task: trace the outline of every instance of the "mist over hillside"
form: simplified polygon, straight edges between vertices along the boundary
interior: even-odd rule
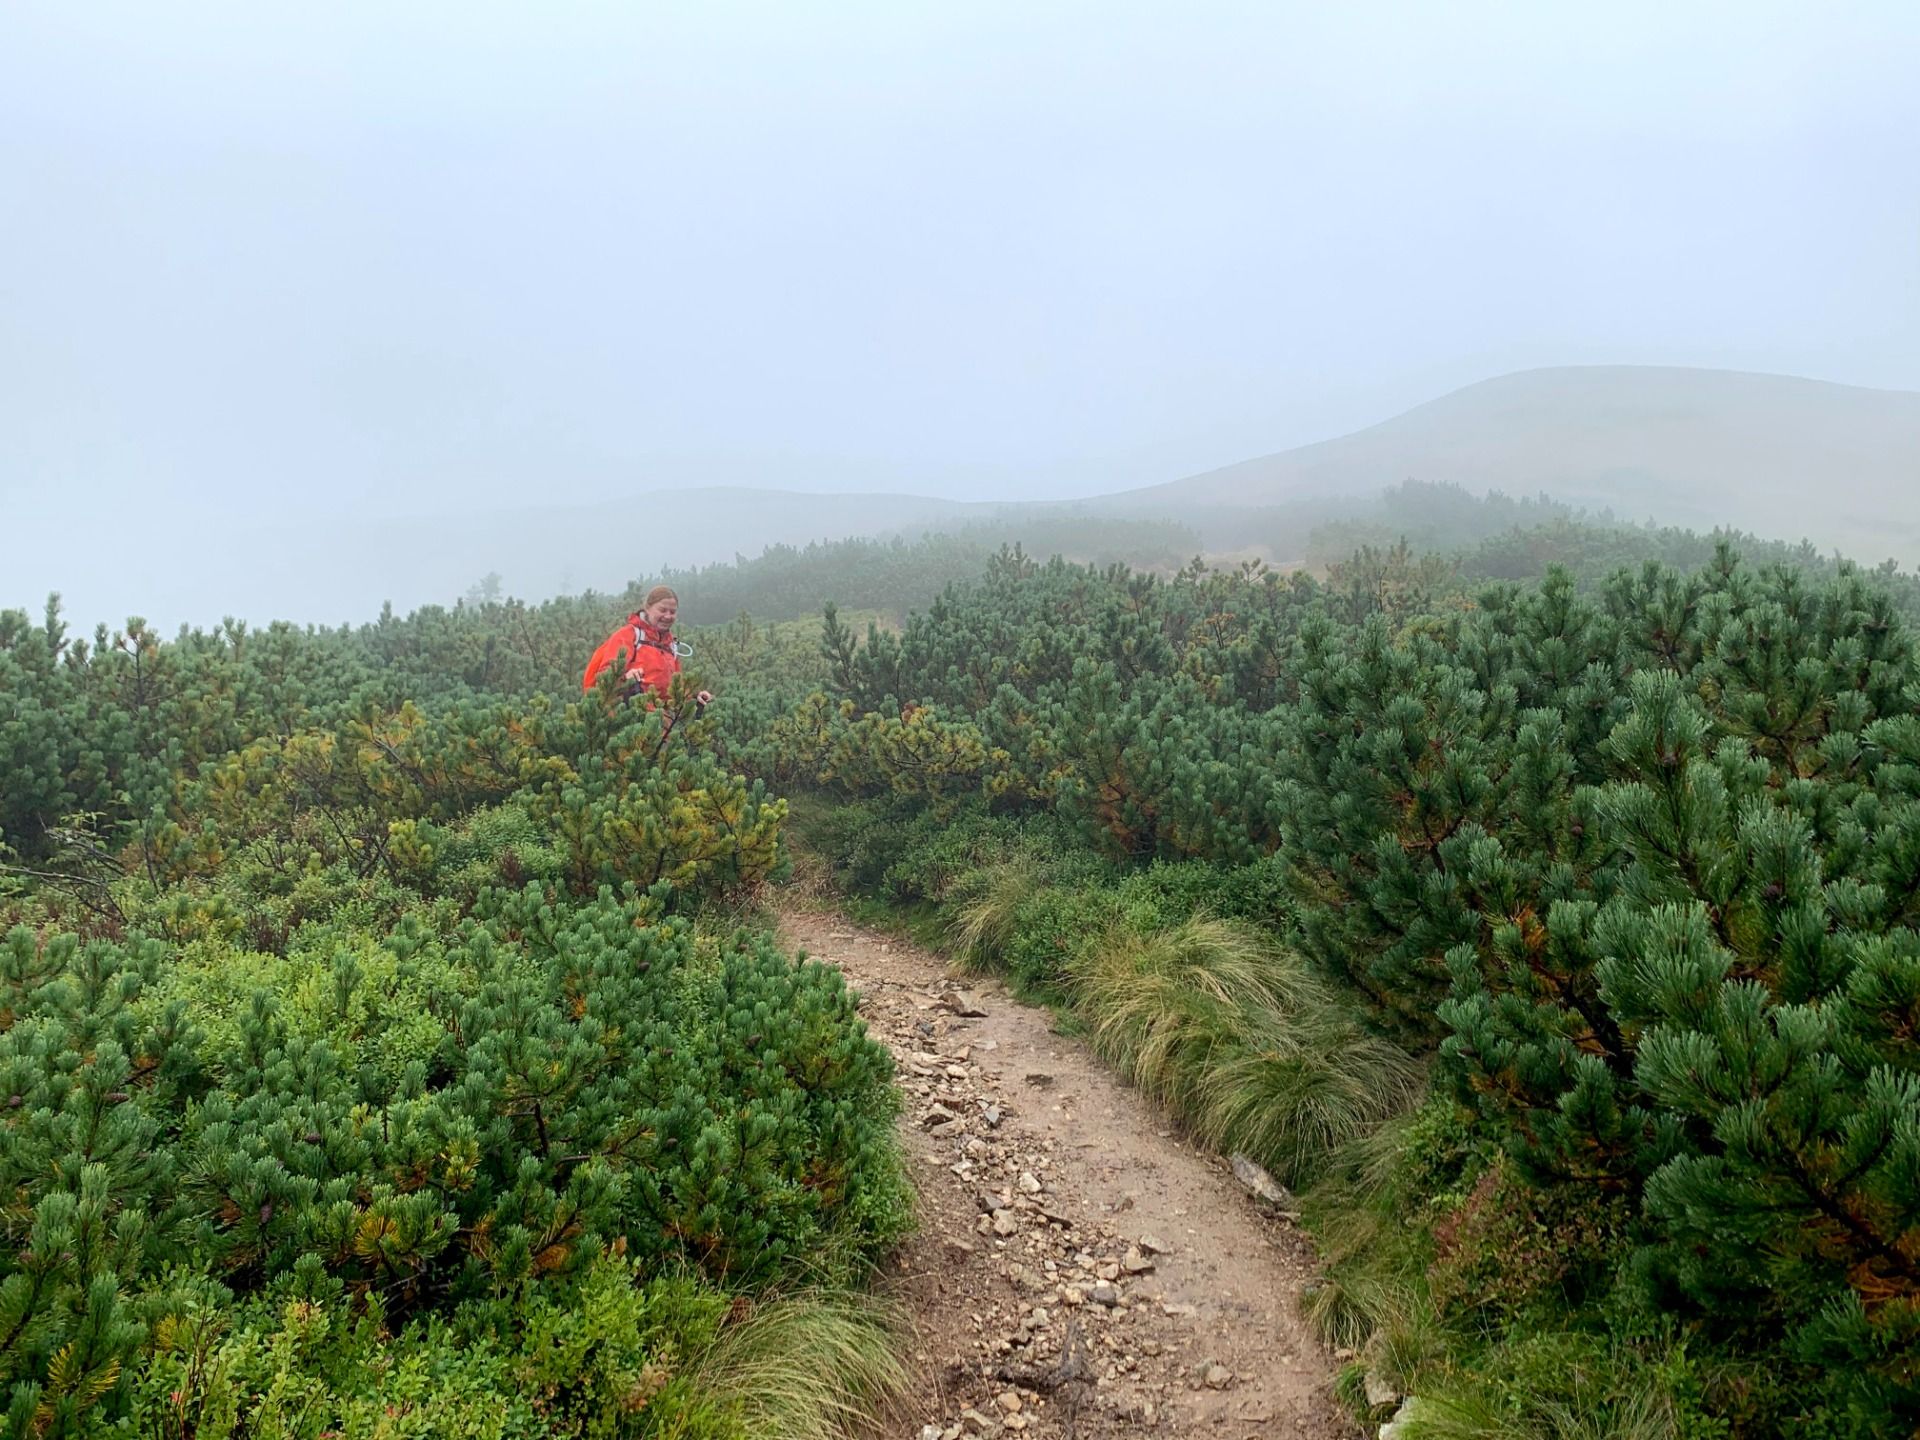
[[[1538,496],[1601,519],[1744,531],[1769,540],[1807,541],[1865,562],[1920,560],[1920,395],[1769,375],[1653,367],[1581,367],[1520,372],[1479,383],[1350,434],[1164,484],[1064,505],[985,494],[966,500],[907,494],[812,494],[769,488],[716,487],[650,491],[604,503],[467,509],[429,515],[320,508],[292,523],[163,511],[99,532],[83,552],[21,556],[0,603],[37,609],[51,587],[35,577],[57,561],[67,614],[83,626],[139,614],[164,628],[234,615],[324,624],[368,619],[386,602],[400,610],[453,601],[490,573],[509,594],[531,599],[585,591],[618,592],[634,581],[816,542],[948,532],[990,523],[1003,538],[1071,550],[1073,517],[1149,522],[1122,539],[1110,534],[1075,556],[1164,567],[1173,532],[1217,560],[1256,557],[1278,563],[1324,563],[1309,539],[1334,524],[1383,516],[1382,497],[1409,480],[1484,495]],[[1531,523],[1524,503],[1512,523]]]
[[[1569,504],[1702,529],[1724,526],[1845,551],[1864,561],[1920,559],[1920,393],[1862,388],[1791,377],[1716,370],[1639,366],[1543,368],[1494,378],[1449,394],[1358,432],[1110,498],[1114,509],[1148,514],[1173,509],[1200,520],[1209,511],[1296,503],[1326,496],[1365,497],[1407,479],[1519,494],[1547,493]]]
[[[323,507],[295,521],[271,523],[245,517],[179,519],[166,514],[100,534],[83,557],[28,558],[20,568],[32,573],[42,565],[61,590],[65,612],[79,625],[118,624],[137,613],[162,628],[215,623],[224,615],[325,624],[370,620],[386,602],[402,613],[425,604],[449,604],[490,573],[507,592],[530,600],[591,590],[613,592],[663,570],[757,555],[770,546],[846,536],[918,532],[993,511],[932,498],[890,495],[817,495],[765,490],[717,488],[639,493],[614,503],[461,510],[438,514],[345,512]],[[17,569],[0,604],[38,609],[51,585],[22,593]]]

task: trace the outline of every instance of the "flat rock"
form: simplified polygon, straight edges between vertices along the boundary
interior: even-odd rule
[[[1046,1280],[1039,1273],[1028,1266],[1016,1262],[1007,1267],[1006,1274],[1017,1290],[1030,1295],[1042,1294],[1051,1288]]]
[[[1286,1213],[1296,1213],[1297,1208],[1291,1194],[1282,1186],[1260,1165],[1244,1154],[1236,1153],[1229,1158],[1234,1177],[1258,1200]]]
[[[1378,1440],[1411,1440],[1415,1424],[1422,1418],[1426,1411],[1418,1397],[1407,1397],[1391,1420],[1381,1425],[1378,1434]]]
[[[1369,1370],[1364,1377],[1364,1389],[1367,1406],[1370,1411],[1383,1410],[1396,1404],[1401,1398],[1397,1389],[1376,1372]]]

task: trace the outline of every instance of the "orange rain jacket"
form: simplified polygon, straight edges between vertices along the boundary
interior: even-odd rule
[[[625,679],[640,690],[649,690],[664,694],[681,668],[679,656],[675,653],[673,633],[654,628],[641,613],[635,612],[598,647],[589,662],[583,680],[583,691],[591,691],[600,675],[609,665],[624,664]]]

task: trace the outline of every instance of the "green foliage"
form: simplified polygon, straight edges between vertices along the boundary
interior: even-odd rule
[[[1039,883],[1034,871],[1015,865],[1001,865],[977,874],[956,887],[953,934],[976,964],[990,963],[1004,970],[1022,991],[1049,1000],[1067,1000],[1073,991],[1072,966],[1086,947],[1129,921],[1128,909],[1112,889]]]
[[[1405,1433],[1417,1440],[1660,1440],[1720,1440],[1731,1433],[1728,1422],[1710,1412],[1708,1394],[1712,1378],[1679,1346],[1653,1353],[1619,1346],[1590,1333],[1546,1331],[1520,1337],[1498,1353],[1499,1378],[1460,1372],[1428,1375],[1405,1423]]]
[[[1415,566],[1430,558],[1450,581],[1444,588],[1472,590],[1490,581],[1539,581],[1557,568],[1571,574],[1583,589],[1598,589],[1622,568],[1636,570],[1650,562],[1681,573],[1710,566],[1721,547],[1734,546],[1754,565],[1787,567],[1824,582],[1847,572],[1850,563],[1807,542],[1789,543],[1722,528],[1705,534],[1674,527],[1625,521],[1608,511],[1587,512],[1542,495],[1512,497],[1496,490],[1477,497],[1460,485],[1407,480],[1339,516],[1306,504],[1246,514],[1222,525],[1209,517],[1202,530],[1232,546],[1255,542],[1330,571],[1369,551],[1379,558],[1403,543],[1416,553]],[[1875,565],[1870,575],[1908,617],[1920,617],[1920,577],[1890,561]]]
[[[1005,753],[988,750],[978,728],[968,723],[942,721],[924,708],[895,716],[872,712],[857,714],[851,702],[833,703],[818,691],[774,724],[771,737],[784,772],[803,774],[852,796],[868,797],[890,795],[920,801],[948,812],[961,798],[1004,790]]]
[[[822,627],[743,619],[693,638],[723,700],[698,716],[692,676],[651,710],[577,692],[579,666],[632,595],[524,605],[492,596],[340,631],[228,623],[164,641],[139,620],[75,640],[57,614],[0,616],[0,925],[0,1172],[11,1215],[0,1263],[0,1370],[10,1433],[74,1434],[110,1416],[163,1433],[400,1433],[440,1416],[446,1433],[802,1434],[833,1421],[827,1390],[884,1383],[872,1328],[818,1317],[819,1355],[714,1290],[763,1292],[796,1268],[844,1279],[904,1224],[885,1067],[834,979],[695,921],[785,870],[776,786],[832,798],[810,837],[855,890],[943,917],[958,948],[1078,1012],[1104,1049],[1208,1139],[1248,1149],[1299,1181],[1330,1264],[1310,1311],[1322,1332],[1431,1396],[1450,1432],[1881,1435],[1920,1425],[1919,1166],[1920,668],[1903,615],[1920,611],[1913,577],[1750,544],[1757,568],[1700,538],[1410,484],[1325,555],[1328,575],[1115,566],[1139,534],[1046,563],[990,537],[796,552],[680,578],[690,612],[790,614],[830,601]],[[1430,1103],[1395,1121],[1415,1088],[1410,1049],[1437,1082]],[[749,1413],[725,1390],[750,1383],[783,1400]]]
[[[1623,1197],[1600,1190],[1565,1187],[1542,1189],[1527,1185],[1502,1158],[1487,1168],[1467,1196],[1441,1214],[1433,1226],[1434,1261],[1428,1271],[1429,1291],[1436,1310],[1484,1324],[1510,1324],[1536,1309],[1564,1311],[1607,1289],[1613,1263],[1631,1232],[1633,1216]]]
[[[1103,566],[1118,563],[1173,570],[1204,548],[1199,533],[1159,518],[1135,520],[1064,511],[1023,514],[1018,521],[984,521],[917,537],[855,538],[797,546],[776,545],[754,558],[665,573],[662,578],[677,589],[685,606],[707,616],[746,614],[776,622],[817,614],[825,601],[898,619],[935,599],[946,586],[973,578],[1002,548],[1023,545],[1028,552]]]
[[[1911,796],[1896,738],[1911,722],[1912,650],[1886,599],[1861,583],[1821,592],[1785,571],[1755,578],[1725,558],[1714,571],[1683,581],[1653,573],[1617,580],[1601,612],[1556,580],[1531,597],[1500,592],[1446,629],[1393,638],[1375,621],[1351,641],[1310,634],[1296,787],[1302,931],[1316,956],[1340,966],[1412,1029],[1427,1012],[1445,1023],[1448,1070],[1539,1183],[1645,1198],[1636,1275],[1734,1332],[1793,1325],[1803,1354],[1821,1350],[1851,1297],[1897,1335],[1912,1304],[1899,1259],[1919,1220],[1893,1173],[1905,1164],[1898,1135],[1919,1116],[1901,1080],[1899,970],[1914,944],[1909,908]]]
[[[1482,498],[1455,484],[1407,480],[1382,492],[1370,505],[1349,517],[1328,520],[1314,527],[1306,546],[1306,557],[1323,565],[1339,564],[1370,548],[1381,553],[1404,541],[1427,553],[1454,552],[1505,534],[1537,532],[1549,526],[1582,523],[1622,530],[1609,516],[1590,517],[1544,495],[1513,498],[1495,490]]]
[[[849,894],[877,896],[903,906],[953,901],[979,883],[979,871],[1006,862],[1041,871],[1060,883],[1118,877],[1112,864],[1073,845],[1071,830],[1044,816],[995,813],[976,803],[938,814],[916,803],[888,798],[847,804],[808,804],[801,811],[800,844],[829,866]]]
[[[952,590],[895,635],[872,629],[862,646],[829,614],[825,640],[834,699],[822,695],[798,707],[777,739],[794,778],[856,797],[895,794],[950,808],[968,795],[1005,812],[1052,807],[1093,844],[1120,858],[1162,855],[1251,860],[1270,850],[1277,836],[1274,786],[1243,784],[1234,762],[1260,754],[1275,738],[1263,714],[1283,692],[1294,627],[1313,587],[1253,569],[1224,576],[1189,568],[1170,582],[1002,553],[974,590]]]
[[[235,1435],[459,1437],[463,1440],[674,1435],[705,1440],[743,1440],[750,1433],[738,1398],[700,1374],[706,1356],[718,1343],[729,1308],[727,1299],[680,1277],[642,1278],[629,1263],[607,1258],[594,1264],[565,1305],[541,1291],[507,1302],[472,1302],[390,1334],[316,1265],[237,1313],[196,1299],[165,1310],[155,1325],[153,1344],[135,1379],[131,1416],[143,1433],[178,1437]]]
[[[1463,1104],[1480,1154],[1460,1193],[1421,1199],[1429,1254],[1411,1255],[1371,1225],[1350,1246],[1392,1262],[1336,1284],[1323,1315],[1334,1332],[1418,1336],[1423,1328],[1540,1327],[1540,1309],[1643,1344],[1640,1315],[1662,1315],[1711,1352],[1757,1359],[1798,1387],[1741,1413],[1867,1435],[1920,1424],[1919,1170],[1920,676],[1899,576],[1810,563],[1748,568],[1723,546],[1692,574],[1645,564],[1595,584],[1566,573],[1467,594],[1404,548],[1361,555],[1328,582],[1191,567],[1168,579],[1004,556],[893,634],[826,627],[830,690],[798,707],[779,743],[794,779],[861,802],[842,828],[856,883],[949,908],[958,945],[1046,995],[1078,994],[1101,1046],[1210,1135],[1240,1135],[1307,1173],[1379,1112],[1316,1115],[1251,1010],[1296,1020],[1284,987],[1295,973],[1352,985],[1379,1031],[1432,1057],[1443,1094]],[[1241,966],[1184,922],[1204,911],[1239,915],[1274,932],[1268,955]],[[937,877],[898,855],[930,841],[919,816],[944,829]],[[1072,854],[1104,856],[1107,873],[1063,878]],[[900,747],[907,726],[940,742]],[[1323,1064],[1331,1095],[1351,1076]]]
[[[694,714],[691,677],[653,709],[577,692],[576,667],[606,627],[596,603],[527,607],[484,602],[342,632],[227,626],[162,642],[138,622],[89,646],[10,612],[0,617],[0,744],[15,765],[0,788],[0,863],[0,1190],[9,1216],[0,1264],[0,1434],[634,1436],[826,1435],[893,1379],[889,1336],[847,1291],[909,1222],[888,1058],[862,1027],[838,973],[785,958],[765,938],[709,926],[724,902],[780,872],[783,804],[727,767],[712,718]],[[847,1393],[769,1407],[732,1389],[778,1373],[756,1338],[803,1311],[819,1320],[815,1370]],[[777,1291],[800,1280],[828,1291],[788,1302]],[[741,626],[735,649],[766,648]]]
[[[557,907],[534,891],[494,894],[446,945],[412,924],[381,945],[337,946],[325,964],[199,945],[185,958],[152,941],[129,947],[14,931],[7,939],[0,1084],[6,1099],[0,1180],[28,1223],[0,1260],[0,1377],[63,1424],[111,1395],[146,1337],[133,1295],[185,1266],[243,1295],[316,1275],[404,1320],[464,1299],[575,1285],[600,1254],[621,1253],[657,1266],[690,1261],[716,1282],[757,1284],[803,1268],[845,1279],[905,1227],[905,1194],[891,1130],[896,1102],[886,1052],[863,1034],[837,972],[793,963],[747,935],[708,945],[647,899]]]
[[[668,705],[661,710],[605,709],[599,696],[571,708],[545,738],[559,762],[529,791],[526,803],[532,819],[552,835],[563,857],[563,872],[575,894],[589,894],[600,885],[671,886],[675,891],[740,889],[763,882],[778,865],[778,830],[786,808],[758,782],[749,783],[724,771],[703,745],[705,722],[691,717],[690,680],[680,677]]]

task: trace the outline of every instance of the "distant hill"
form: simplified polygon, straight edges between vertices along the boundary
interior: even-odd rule
[[[995,526],[1049,548],[1075,516],[1178,519],[1210,553],[1302,561],[1316,526],[1381,512],[1380,496],[1410,479],[1526,498],[1544,493],[1575,508],[1708,530],[1720,525],[1787,542],[1805,539],[1871,564],[1888,557],[1920,565],[1920,393],[1874,390],[1779,376],[1681,368],[1584,367],[1524,371],[1467,387],[1358,432],[1164,484],[1067,504],[1026,504],[985,495],[965,502],[906,494],[810,494],[766,488],[691,487],[643,493],[592,508],[558,501],[508,511],[480,507],[437,515],[322,506],[293,524],[177,506],[152,506],[135,525],[88,525],[86,545],[32,548],[19,555],[0,604],[37,610],[48,589],[64,590],[68,614],[83,626],[140,612],[167,629],[185,620],[206,625],[224,614],[324,622],[370,619],[384,598],[403,611],[427,602],[449,603],[491,571],[510,593],[530,598],[591,589],[618,593],[628,582],[757,554],[770,546]],[[1092,549],[1144,564],[1163,564],[1121,528]]]
[[[1612,366],[1540,369],[1502,376],[1464,388],[1357,432],[1103,500],[1105,506],[1142,513],[1285,505],[1328,495],[1367,497],[1409,478],[1519,494],[1546,493],[1577,506],[1612,509],[1623,521],[1648,519],[1706,529],[1719,525],[1841,549],[1868,563],[1892,556],[1910,566],[1920,559],[1920,393],[1868,389],[1784,376],[1702,369]]]

